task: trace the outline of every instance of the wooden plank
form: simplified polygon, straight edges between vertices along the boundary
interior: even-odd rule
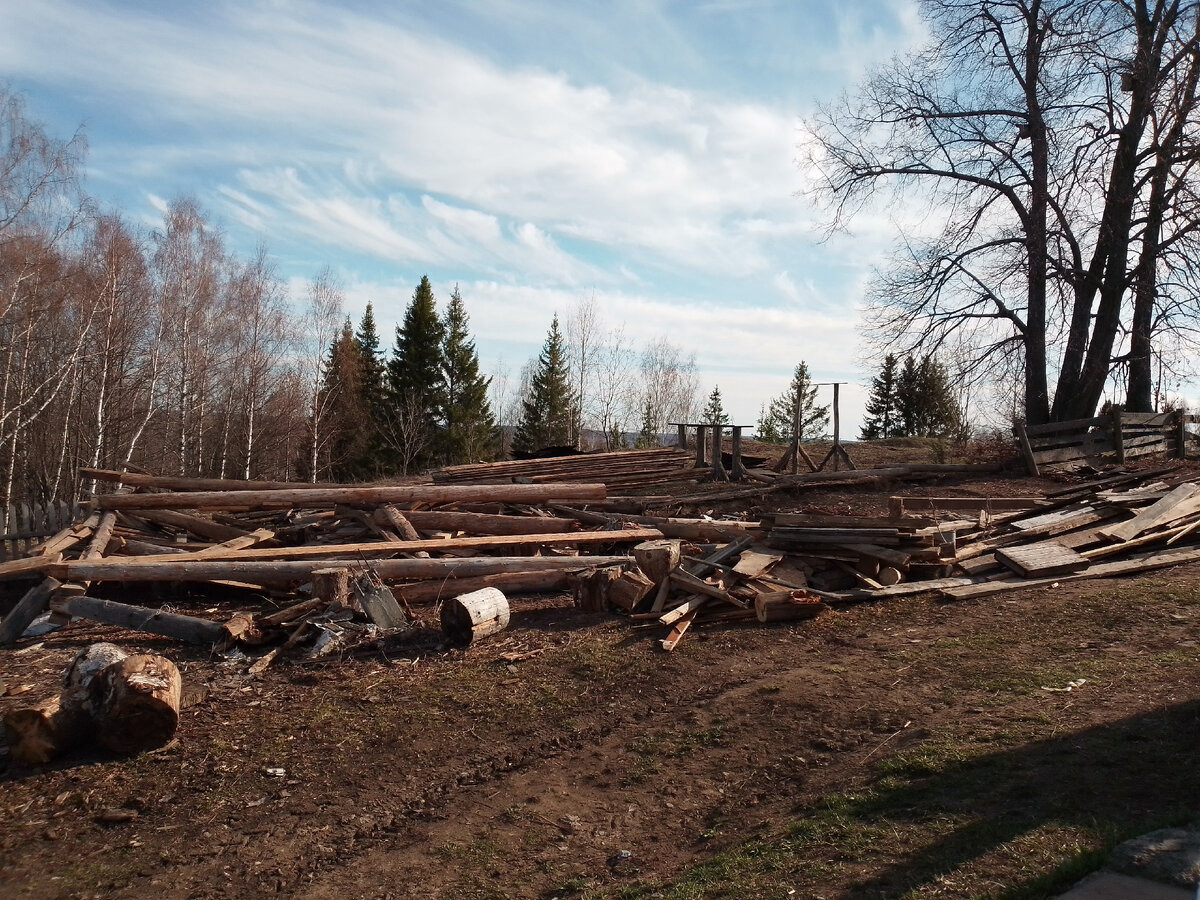
[[[1175,521],[1200,509],[1200,486],[1189,482],[1178,486],[1165,496],[1130,519],[1120,523],[1100,529],[1100,534],[1113,541],[1125,542],[1153,528]]]
[[[766,553],[749,549],[742,552],[738,561],[733,567],[733,571],[739,575],[752,579],[763,574],[783,559],[783,554]]]
[[[670,652],[675,648],[699,613],[699,609],[697,608],[684,615],[680,619],[674,626],[668,637],[662,640],[661,644],[663,651]]]
[[[1089,560],[1074,550],[1054,541],[1047,541],[1034,544],[1005,548],[1000,548],[995,551],[995,558],[1024,577],[1036,577],[1081,571],[1090,565]]]
[[[1059,432],[1081,431],[1090,428],[1100,426],[1107,427],[1111,422],[1111,417],[1106,415],[1083,419],[1049,423],[1025,427],[1026,434],[1033,435],[1051,434]]]
[[[906,512],[911,510],[930,511],[955,511],[984,509],[997,512],[1033,509],[1044,505],[1044,500],[1040,497],[1022,497],[1018,496],[1000,497],[920,497],[899,496],[889,498],[889,507],[894,508],[892,504],[898,502],[900,509]]]
[[[912,557],[908,553],[872,544],[847,544],[844,548],[862,556],[866,556],[885,563],[902,571],[906,570]]]

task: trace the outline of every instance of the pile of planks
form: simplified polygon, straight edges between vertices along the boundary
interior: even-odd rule
[[[95,496],[89,517],[43,542],[29,557],[0,564],[0,579],[38,579],[0,624],[0,643],[11,643],[48,607],[62,620],[78,616],[205,643],[301,642],[342,629],[354,613],[381,628],[405,627],[400,605],[431,602],[492,586],[511,593],[561,590],[572,570],[627,559],[628,545],[663,536],[657,528],[603,519],[603,524],[585,527],[578,519],[553,514],[548,504],[603,502],[607,493],[603,483],[373,486],[305,485],[175,478],[84,469],[82,476],[124,487]],[[247,621],[217,622],[153,610],[104,597],[106,585],[121,583],[122,600],[138,596],[137,585],[203,583],[244,598],[246,590],[284,601],[282,610]],[[363,582],[364,573],[388,588],[381,593]]]

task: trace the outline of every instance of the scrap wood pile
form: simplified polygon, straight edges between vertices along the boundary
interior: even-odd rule
[[[678,541],[651,541],[633,548],[637,567],[613,566],[576,577],[577,603],[587,609],[627,609],[632,618],[670,628],[662,647],[672,649],[692,623],[753,619],[763,622],[813,617],[826,607],[930,592],[944,599],[965,599],[1068,580],[1129,574],[1200,560],[1200,485],[1183,479],[1180,469],[1123,473],[1036,497],[892,497],[886,517],[840,516],[817,510],[769,515],[756,527],[728,534],[725,543],[701,547]],[[732,523],[713,523],[713,529],[729,528]]]
[[[627,558],[628,545],[663,535],[657,528],[609,521],[597,528],[549,511],[549,503],[604,503],[604,484],[530,484],[377,486],[305,485],[174,478],[84,469],[84,477],[125,485],[122,490],[95,495],[90,517],[43,542],[29,557],[0,564],[0,579],[38,579],[0,624],[0,643],[12,643],[47,606],[58,618],[82,617],[208,644],[310,646],[345,645],[363,619],[386,631],[403,628],[412,617],[399,609],[492,588],[514,593],[562,589],[571,571]],[[235,616],[223,622],[149,609],[129,599],[149,601],[154,583],[213,583],[245,599],[245,589],[272,598],[283,608],[256,616]],[[103,598],[110,583],[122,583],[121,602]]]

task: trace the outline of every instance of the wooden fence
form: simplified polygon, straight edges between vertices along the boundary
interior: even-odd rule
[[[1085,419],[1031,426],[1017,425],[1014,430],[1026,465],[1031,474],[1038,475],[1041,467],[1058,464],[1114,461],[1121,464],[1127,459],[1149,454],[1170,453],[1180,458],[1186,458],[1189,443],[1198,439],[1186,426],[1200,423],[1200,416],[1172,412],[1162,413],[1135,413],[1116,411],[1110,414]]]
[[[7,531],[0,536],[0,561],[19,558],[27,555],[47,538],[66,528],[80,517],[81,508],[77,503],[66,501],[56,501],[46,504],[30,504],[20,503],[9,505],[7,509]]]

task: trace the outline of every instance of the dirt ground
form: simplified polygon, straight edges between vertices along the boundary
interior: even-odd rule
[[[1122,836],[1200,817],[1200,567],[1182,567],[1135,578],[1078,582],[956,604],[914,599],[859,605],[790,626],[732,625],[693,629],[670,655],[656,648],[666,629],[574,610],[568,596],[514,598],[510,629],[468,651],[398,646],[374,658],[274,665],[257,678],[246,674],[251,659],[210,657],[172,642],[104,626],[79,625],[0,653],[0,711],[50,691],[76,649],[102,639],[175,659],[184,674],[186,707],[175,743],[132,759],[79,754],[42,769],[7,768],[0,777],[0,896],[206,898],[269,894],[306,898],[792,897],[823,898],[1049,896]],[[774,497],[778,508],[883,509],[888,493],[1033,493],[1051,483],[1016,477]],[[212,597],[171,599],[181,611],[215,610]]]

